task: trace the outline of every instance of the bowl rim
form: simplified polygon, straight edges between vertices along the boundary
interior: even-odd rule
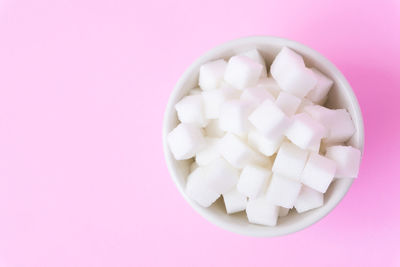
[[[252,42],[257,43],[262,42],[280,44],[294,48],[310,55],[335,73],[345,91],[346,97],[350,99],[350,104],[355,112],[356,116],[352,119],[359,130],[357,132],[359,143],[357,147],[363,155],[364,143],[364,126],[362,114],[358,101],[348,81],[335,65],[323,55],[310,47],[300,42],[281,37],[257,35],[253,36],[243,37],[227,41],[212,48],[203,53],[193,61],[190,65],[182,74],[175,85],[168,99],[167,105],[164,113],[163,122],[162,133],[164,157],[166,161],[168,170],[171,177],[179,191],[192,208],[208,221],[221,228],[235,233],[247,236],[264,237],[284,236],[304,229],[319,221],[330,213],[341,201],[347,193],[355,179],[346,179],[347,184],[340,197],[334,202],[315,216],[296,227],[289,227],[279,231],[256,231],[241,227],[235,225],[218,219],[206,212],[204,208],[195,203],[185,192],[178,180],[178,175],[172,164],[173,158],[169,150],[167,141],[168,129],[168,123],[170,116],[173,116],[173,101],[188,78],[190,73],[201,63],[205,57],[223,52],[229,47],[238,46]]]

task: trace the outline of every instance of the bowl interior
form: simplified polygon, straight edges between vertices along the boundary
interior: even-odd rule
[[[183,161],[176,161],[169,151],[166,141],[166,136],[178,123],[174,106],[190,89],[197,87],[199,67],[203,64],[211,60],[222,58],[227,59],[236,54],[256,47],[262,54],[268,66],[283,46],[287,46],[302,55],[307,66],[315,67],[334,80],[334,85],[330,91],[327,106],[331,108],[346,108],[351,115],[356,127],[356,133],[347,143],[363,151],[364,132],[361,112],[356,98],[350,86],[344,77],[331,62],[315,51],[297,42],[275,37],[249,37],[228,42],[213,49],[204,54],[187,69],[178,82],[170,97],[165,114],[163,133],[165,156],[170,173],[181,193],[194,209],[211,222],[225,229],[241,234],[257,236],[276,236],[286,234],[300,230],[314,223],[326,215],[337,205],[347,192],[352,183],[353,179],[335,179],[324,196],[324,206],[301,214],[291,211],[288,216],[280,218],[276,227],[261,226],[248,223],[245,212],[242,212],[227,216],[222,198],[218,199],[210,208],[203,208],[189,198],[184,191],[185,186],[191,160]]]

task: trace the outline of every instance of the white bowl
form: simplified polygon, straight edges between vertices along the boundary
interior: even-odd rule
[[[185,192],[186,178],[188,174],[190,161],[179,161],[175,160],[169,150],[167,143],[167,136],[170,131],[175,128],[178,122],[174,106],[192,88],[197,87],[199,69],[201,65],[209,61],[221,58],[227,59],[236,54],[256,47],[263,55],[269,66],[273,59],[283,46],[287,46],[302,55],[307,66],[314,66],[334,80],[334,85],[329,94],[327,106],[333,108],[346,108],[351,115],[357,131],[348,143],[362,151],[364,143],[364,130],[362,116],[358,102],[348,82],[339,70],[326,58],[314,50],[300,43],[282,38],[267,36],[258,36],[242,38],[227,42],[210,50],[198,58],[183,74],[176,85],[169,99],[165,113],[163,128],[163,141],[165,157],[169,171],[180,192],[188,203],[200,214],[209,221],[222,228],[239,234],[263,237],[268,237],[284,235],[298,231],[311,225],[325,216],[340,202],[351,186],[353,179],[335,179],[325,194],[325,202],[322,207],[300,214],[293,211],[286,217],[279,218],[278,223],[275,227],[262,226],[248,223],[245,212],[230,215],[226,214],[224,203],[221,198],[208,208],[204,208],[189,198]]]

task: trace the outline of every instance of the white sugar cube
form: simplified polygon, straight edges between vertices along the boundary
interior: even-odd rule
[[[301,148],[306,149],[312,145],[313,145],[320,141],[326,134],[326,128],[322,124],[317,121],[313,119],[309,115],[305,113],[300,113],[302,114],[297,114],[293,117],[290,125],[286,132],[286,137],[292,142]]]
[[[259,79],[263,66],[256,62],[245,56],[234,56],[230,58],[227,66],[224,77],[225,81],[236,88],[241,90],[247,87],[255,86]]]
[[[309,152],[300,148],[293,144],[288,142],[284,142],[281,146],[278,152],[273,165],[272,170],[275,173],[277,173],[295,180],[299,180],[301,174],[303,170],[308,157]]]
[[[199,88],[194,88],[190,90],[188,95],[198,95],[202,93],[202,90]]]
[[[235,89],[235,90],[240,92],[241,94],[241,90],[239,90],[235,88],[227,82],[224,80],[221,82],[220,88],[222,89],[223,88],[230,88]],[[240,94],[239,95],[240,97]]]
[[[241,170],[245,165],[251,163],[259,164],[261,166],[265,166],[267,167],[271,165],[270,159],[262,155],[255,151],[247,145],[238,137],[230,133],[228,133],[221,139],[219,147],[220,149],[220,154],[233,166]]]
[[[300,105],[301,101],[301,99],[289,93],[282,91],[276,100],[275,104],[289,117],[296,113],[297,110]]]
[[[306,186],[303,186],[300,191],[299,195],[294,205],[295,208],[298,213],[306,212],[306,211],[317,208],[322,206],[324,202],[324,195],[321,193],[310,188]]]
[[[251,108],[249,104],[243,101],[239,100],[229,100],[223,104],[220,111],[220,115],[219,119],[220,127],[222,130],[236,134],[242,136],[246,134],[248,130],[249,126],[248,118],[250,111],[251,113]]]
[[[174,129],[169,133],[167,138],[169,147],[176,160],[183,160],[188,159],[194,156],[205,144],[204,138],[201,129],[191,124],[181,123]]]
[[[335,109],[337,110],[333,110],[331,119],[329,123],[330,127],[329,128],[329,135],[326,139],[325,141],[329,143],[333,143],[344,142],[350,139],[355,132],[355,128],[353,122],[349,113],[344,109]]]
[[[246,88],[243,92],[240,98],[243,101],[250,104],[250,105],[253,109],[255,108],[262,103],[265,99],[269,99],[274,102],[275,98],[264,88],[266,87],[257,86],[255,87]]]
[[[187,123],[194,124],[200,127],[205,127],[208,122],[205,116],[204,109],[203,99],[201,95],[189,95],[181,99],[175,106],[177,112],[178,118],[182,123]]]
[[[301,183],[292,179],[283,176],[276,173],[275,172],[272,176],[270,183],[267,189],[266,195],[266,199],[272,204],[286,208],[292,208],[296,200],[301,188]]]
[[[242,194],[252,199],[256,198],[261,195],[264,191],[271,175],[271,171],[267,169],[254,164],[247,164],[243,169],[240,176],[239,181],[237,185],[237,190]]]
[[[282,90],[289,92],[301,98],[305,97],[309,93],[311,89],[315,87],[317,81],[312,71],[307,68],[295,67],[289,69],[287,74],[285,78],[277,81],[278,84]]]
[[[204,104],[204,113],[206,118],[209,119],[217,119],[219,116],[221,105],[225,102],[227,98],[225,97],[224,92],[220,89],[215,89],[217,90],[213,90],[203,91],[202,96],[203,94]]]
[[[272,76],[276,81],[276,77],[280,78],[284,76],[286,74],[287,70],[293,66],[305,67],[305,65],[302,57],[298,54],[289,48],[287,47],[283,47],[279,53],[278,53],[273,62],[271,65],[270,71]]]
[[[205,64],[200,67],[199,76],[199,85],[202,90],[210,90],[218,88],[220,86],[224,76],[227,65],[226,61],[222,59],[218,60],[217,60],[209,62]]]
[[[313,120],[317,121],[322,125],[324,126],[326,131],[325,132],[324,140],[330,135],[331,123],[333,115],[333,110],[327,108],[319,105],[308,105],[304,107],[304,113],[308,114]]]
[[[227,213],[230,214],[242,211],[246,209],[247,203],[247,197],[238,192],[236,188],[235,188],[227,193],[223,194],[223,197]]]
[[[326,148],[326,157],[336,162],[336,169],[335,178],[356,178],[358,175],[361,157],[361,152],[357,149],[350,146],[332,146]]]
[[[316,140],[318,141],[313,142],[308,146],[308,150],[314,152],[319,153],[322,141],[321,143],[321,140]]]
[[[227,95],[229,99],[239,99],[243,91],[241,90],[239,90],[229,85],[226,86],[221,88]]]
[[[279,207],[270,203],[266,200],[265,196],[254,199],[250,199],[247,204],[246,211],[247,217],[250,223],[258,224],[262,225],[271,226],[276,226],[279,211]]]
[[[215,192],[222,194],[224,194],[232,190],[236,185],[238,181],[239,177],[239,171],[231,166],[231,165],[221,157],[216,159],[208,165],[204,166],[205,176],[206,181],[207,179],[207,187],[211,189]]]
[[[290,210],[289,208],[280,207],[279,210],[279,217],[282,217],[287,216]]]
[[[285,46],[279,53],[274,60],[271,66],[271,74],[278,84],[281,89],[302,98],[307,95],[310,90],[316,86],[317,80],[312,70],[305,67],[302,57],[290,49]]]
[[[321,105],[325,103],[328,95],[329,91],[333,84],[333,81],[325,75],[318,70],[314,68],[311,68],[317,80],[317,82],[314,88],[307,94],[306,98],[307,98],[316,104]]]
[[[213,119],[212,121],[211,119],[205,128],[205,135],[211,137],[220,137],[224,136],[225,132],[225,131],[220,128],[220,124],[218,119]]]
[[[256,149],[261,153],[266,156],[271,156],[276,153],[278,149],[284,138],[283,136],[274,137],[272,138],[266,137],[259,133],[257,130],[251,129],[249,132],[248,137],[248,141],[249,145]]]
[[[252,124],[259,132],[265,136],[272,137],[278,137],[282,135],[289,125],[289,119],[283,111],[274,103],[271,100],[267,99],[256,109],[251,113],[248,119]]]
[[[186,192],[189,197],[195,201],[200,205],[204,207],[209,207],[213,203],[219,198],[220,194],[209,188],[207,181],[205,178],[205,172],[203,167],[199,167],[194,170],[188,177],[186,185]]]
[[[265,77],[267,76],[267,73],[265,61],[263,57],[257,49],[254,49],[238,54],[240,56],[246,56],[263,66],[260,76]]]
[[[309,104],[304,107],[304,113],[306,113],[310,115],[313,119],[318,121],[326,127],[328,127],[329,122],[330,118],[332,115],[332,110],[322,106],[318,105],[313,105],[309,103]],[[305,99],[304,99],[303,101],[310,101]]]
[[[207,91],[203,91],[202,95],[204,100],[204,113],[206,118],[209,119],[216,119],[218,118],[220,114],[220,110],[223,103],[230,99],[234,98],[234,94],[233,89],[223,88],[221,89],[211,90]]]
[[[196,153],[195,159],[196,163],[200,166],[208,165],[209,164],[220,156],[219,151],[219,147],[218,147],[220,139],[216,138],[206,137],[205,140],[205,144],[203,148]]]
[[[321,106],[316,105],[312,106],[305,107],[304,111],[310,115],[314,119],[318,121],[327,128],[327,137],[323,139],[325,142],[334,144],[337,143],[344,142],[351,138],[355,131],[354,125],[350,115],[345,109],[338,109],[334,110],[326,108]]]
[[[260,78],[259,82],[257,84],[258,87],[262,87],[266,89],[267,91],[271,93],[272,96],[276,99],[281,91],[281,90],[279,87],[279,86],[274,79],[269,77],[270,78],[262,77],[264,78]]]
[[[335,174],[336,167],[336,163],[332,160],[316,153],[311,153],[308,160],[301,175],[301,182],[306,185],[315,190],[322,193],[325,193],[329,186],[332,181]]]
[[[297,114],[305,112],[305,108],[309,106],[313,106],[314,104],[313,102],[305,98],[303,98],[302,101],[299,106],[296,112]]]

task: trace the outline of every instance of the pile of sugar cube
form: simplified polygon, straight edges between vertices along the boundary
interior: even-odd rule
[[[199,88],[194,88],[175,105],[177,116],[180,122],[169,134],[167,139],[170,150],[176,160],[192,160],[186,184],[186,194],[203,207],[209,207],[222,195],[228,214],[245,211],[249,222],[269,226],[276,226],[279,217],[287,215],[290,209],[295,209],[299,214],[322,206],[324,202],[324,195],[333,179],[357,178],[361,155],[359,149],[344,145],[356,131],[351,117],[346,109],[330,109],[322,106],[326,101],[333,81],[318,70],[306,66],[301,55],[284,46],[271,64],[269,74],[264,59],[258,50],[254,49],[231,57],[228,61],[221,59],[209,62],[201,66],[199,72]]]

